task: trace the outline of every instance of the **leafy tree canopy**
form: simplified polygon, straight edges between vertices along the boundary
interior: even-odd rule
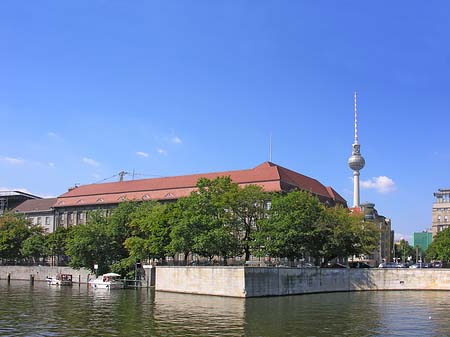
[[[426,255],[427,259],[432,260],[450,261],[450,227],[440,232],[434,237],[432,242],[426,251]]]

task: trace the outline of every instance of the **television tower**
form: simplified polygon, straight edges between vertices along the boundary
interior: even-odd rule
[[[354,126],[355,130],[354,138],[354,142],[352,146],[352,156],[348,159],[348,163],[349,167],[353,170],[354,190],[353,199],[353,207],[360,207],[359,178],[360,174],[359,172],[365,165],[365,161],[360,152],[360,145],[358,141],[358,131],[357,108],[357,95],[355,91],[354,96],[354,118],[355,122]]]

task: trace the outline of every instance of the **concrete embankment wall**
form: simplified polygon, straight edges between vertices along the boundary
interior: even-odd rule
[[[244,268],[240,267],[199,267],[195,266],[181,267],[172,267],[158,266],[156,269],[156,275],[155,290],[160,291],[178,292],[183,293],[200,294],[204,294],[220,296],[245,297],[245,285]]]
[[[30,280],[32,275],[34,281],[44,281],[48,275],[49,277],[54,276],[58,273],[71,274],[73,279],[73,283],[87,283],[89,277],[93,278],[94,277],[93,273],[88,270],[84,269],[76,270],[69,267],[60,267],[38,266],[0,266],[0,279],[8,279],[9,274],[11,280]]]
[[[442,269],[352,269],[284,268],[234,267],[157,267],[156,274],[156,290],[187,293],[240,297],[276,296],[326,292],[376,290],[450,290],[450,270]]]

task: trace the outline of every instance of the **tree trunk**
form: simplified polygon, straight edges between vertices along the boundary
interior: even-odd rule
[[[250,248],[247,244],[247,247],[246,245],[244,249],[245,253],[245,261],[249,261],[250,259]]]

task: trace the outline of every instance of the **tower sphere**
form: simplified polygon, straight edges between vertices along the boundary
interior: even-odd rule
[[[348,163],[349,167],[354,171],[358,171],[362,169],[365,165],[365,161],[363,157],[359,154],[354,154],[349,158]]]

